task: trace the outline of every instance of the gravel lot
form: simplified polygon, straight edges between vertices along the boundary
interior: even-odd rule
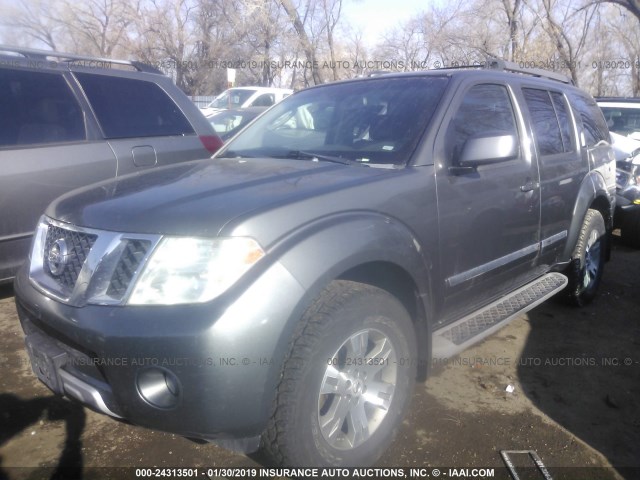
[[[599,299],[581,311],[552,300],[523,315],[489,339],[446,362],[439,361],[430,380],[417,386],[411,410],[394,444],[381,461],[380,466],[439,467],[447,477],[456,474],[446,469],[495,468],[495,478],[509,478],[500,455],[501,450],[535,450],[553,478],[640,478],[640,251],[631,250],[615,242],[612,261],[607,265]],[[10,288],[1,288],[0,293],[0,475],[0,480],[55,478],[136,478],[134,470],[122,471],[104,467],[259,467],[255,460],[208,444],[198,444],[177,436],[149,430],[119,422],[52,395],[32,374],[27,358]],[[541,474],[528,471],[524,478],[543,478]],[[515,455],[521,465],[525,457]]]

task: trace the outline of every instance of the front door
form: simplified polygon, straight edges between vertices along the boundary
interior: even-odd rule
[[[531,148],[527,148],[525,128],[513,93],[507,85],[491,83],[467,85],[440,129],[435,150],[440,236],[439,261],[444,280],[440,318],[445,322],[461,316],[476,308],[480,304],[518,287],[532,277],[539,248],[540,194],[538,169]],[[505,140],[512,144],[508,153],[502,153],[494,146]]]

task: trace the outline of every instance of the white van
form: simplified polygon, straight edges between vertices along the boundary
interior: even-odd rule
[[[293,93],[293,90],[280,88],[260,87],[237,87],[226,90],[219,95],[205,107],[201,109],[202,113],[207,117],[221,110],[251,107],[269,107],[280,101],[287,96]]]

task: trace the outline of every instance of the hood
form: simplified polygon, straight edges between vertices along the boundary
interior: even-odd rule
[[[299,160],[264,158],[234,159],[220,158],[185,163],[153,169],[75,190],[59,198],[50,205],[45,214],[55,219],[84,227],[121,232],[202,236],[216,236],[227,223],[242,215],[258,214],[262,211],[370,182],[381,176],[390,174],[390,170]]]

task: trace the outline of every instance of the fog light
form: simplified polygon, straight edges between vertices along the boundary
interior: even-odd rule
[[[152,367],[138,373],[137,382],[137,388],[140,395],[146,402],[155,407],[165,409],[173,408],[178,404],[181,392],[179,380],[173,373],[165,369],[156,367]]]

